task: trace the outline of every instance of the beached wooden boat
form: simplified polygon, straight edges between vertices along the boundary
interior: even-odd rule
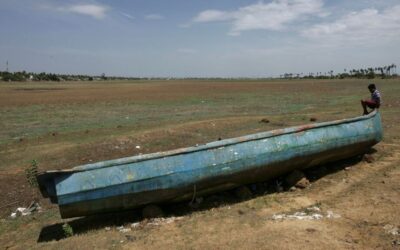
[[[62,218],[82,216],[99,213],[124,210],[138,207],[148,204],[170,202],[192,198],[195,191],[197,196],[232,188],[245,184],[266,180],[289,172],[295,169],[302,169],[317,165],[350,157],[362,153],[382,139],[382,130],[380,113],[375,111],[368,115],[347,119],[282,129],[213,142],[203,145],[163,152],[124,158],[79,166],[66,170],[49,171],[39,174],[37,178],[42,195],[50,198],[53,203],[58,203]]]

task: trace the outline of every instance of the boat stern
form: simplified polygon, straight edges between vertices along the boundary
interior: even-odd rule
[[[58,202],[55,186],[55,181],[54,183],[56,173],[51,173],[46,172],[42,173],[39,173],[36,177],[38,183],[39,189],[41,193],[44,198],[49,198],[52,203],[57,204]]]

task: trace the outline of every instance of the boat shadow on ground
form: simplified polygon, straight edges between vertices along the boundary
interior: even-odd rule
[[[231,190],[218,193],[205,197],[198,197],[190,202],[184,202],[172,204],[162,205],[162,209],[166,218],[174,216],[185,216],[195,212],[199,212],[222,206],[231,205],[262,196],[268,195],[279,192],[288,192],[291,188],[284,183],[286,175],[260,183],[256,183],[245,186],[240,189]],[[146,222],[146,219],[143,219],[141,209],[132,210],[89,216],[70,220],[43,227],[37,241],[38,243],[42,242],[57,241],[69,237],[65,225],[66,222],[72,228],[74,236],[88,232],[106,228],[118,227],[129,223]],[[304,170],[305,175],[311,183],[316,181],[328,175],[338,172],[355,165],[364,159],[364,155],[360,155],[345,160],[337,161],[333,163],[326,164]],[[366,154],[372,154],[377,151],[371,148]]]

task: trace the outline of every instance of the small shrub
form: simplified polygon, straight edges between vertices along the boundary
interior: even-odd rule
[[[63,231],[65,237],[70,237],[74,235],[73,229],[68,223],[64,223],[62,227]]]
[[[38,185],[37,181],[36,176],[38,172],[38,165],[36,160],[32,160],[31,164],[32,165],[25,170],[26,177],[31,187],[38,187]]]

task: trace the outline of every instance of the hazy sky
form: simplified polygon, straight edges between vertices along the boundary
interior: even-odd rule
[[[72,0],[0,0],[0,71],[5,70],[8,59],[10,71],[25,71],[83,74],[98,74],[129,76],[169,76],[184,77],[188,76],[255,77],[277,76],[286,72],[294,73],[323,72],[331,70],[341,72],[345,69],[380,66],[394,63],[400,65],[400,0],[268,0],[264,1],[236,0],[119,0],[112,1]]]

